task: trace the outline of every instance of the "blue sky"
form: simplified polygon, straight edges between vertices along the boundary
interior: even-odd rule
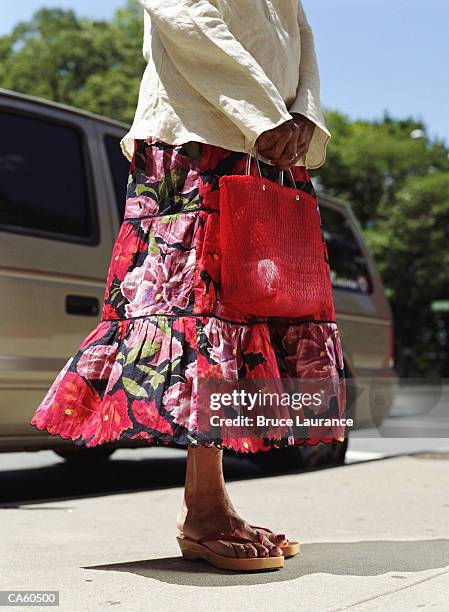
[[[415,116],[427,124],[430,135],[444,138],[449,144],[449,38],[448,34],[449,16],[449,0],[303,0],[303,4],[314,31],[320,66],[322,86],[321,97],[324,106],[342,111],[354,118],[379,118],[386,109],[394,117]],[[73,8],[78,14],[98,18],[109,18],[117,8],[124,4],[124,0],[19,0],[0,0],[0,35],[8,32],[17,21],[29,19],[35,10],[43,6]]]

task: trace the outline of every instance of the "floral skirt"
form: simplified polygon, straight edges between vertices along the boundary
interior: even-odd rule
[[[225,440],[220,438],[204,441],[198,433],[198,380],[209,377],[232,379],[315,378],[332,382],[341,415],[345,408],[344,364],[334,311],[323,312],[318,320],[259,318],[236,311],[220,303],[219,205],[213,195],[221,175],[244,174],[247,155],[199,142],[172,145],[151,138],[136,141],[128,179],[124,218],[114,245],[107,279],[101,321],[84,340],[54,381],[32,418],[31,425],[89,447],[122,439],[144,439],[148,444],[211,445],[246,452],[253,452],[291,444],[343,441],[343,437],[279,439],[270,438]],[[295,166],[292,171],[298,188],[314,196],[314,189],[306,167]],[[277,180],[273,167],[260,161],[263,176]],[[323,240],[323,257],[327,249]]]

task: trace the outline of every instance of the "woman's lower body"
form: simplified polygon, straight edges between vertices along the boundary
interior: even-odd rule
[[[198,402],[198,383],[208,378],[239,379],[297,379],[314,378],[330,383],[339,413],[343,417],[345,399],[343,358],[333,307],[315,320],[259,318],[236,311],[220,303],[219,207],[212,196],[222,175],[245,174],[246,154],[196,142],[174,146],[150,138],[136,141],[127,188],[124,219],[114,246],[105,290],[102,320],[85,339],[61,371],[33,416],[31,423],[38,428],[74,441],[78,445],[92,446],[123,439],[144,439],[150,444],[180,444],[189,447],[184,511],[177,518],[180,529],[187,514],[184,532],[196,537],[213,525],[254,536],[254,530],[237,516],[226,493],[221,468],[221,449],[227,447],[244,452],[262,451],[291,444],[343,441],[344,432],[332,437],[274,438],[253,436],[245,439],[203,436],[198,427],[198,417],[202,409]],[[280,554],[275,545],[283,540],[274,535],[257,546],[217,542],[209,544],[229,555],[247,555]],[[307,169],[294,166],[293,173],[298,188],[313,195],[314,191]],[[270,165],[259,162],[263,175],[276,181],[277,175]]]

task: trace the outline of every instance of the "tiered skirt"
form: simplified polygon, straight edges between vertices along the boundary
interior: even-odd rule
[[[300,319],[260,318],[238,312],[220,303],[219,199],[215,197],[220,175],[244,174],[247,155],[199,142],[171,145],[150,138],[136,141],[128,179],[124,218],[114,245],[106,284],[101,321],[83,341],[56,378],[33,416],[31,423],[38,428],[89,447],[124,439],[143,439],[149,444],[212,445],[244,452],[252,452],[293,444],[343,441],[343,435],[321,438],[306,436],[299,438],[239,437],[230,439],[203,437],[197,428],[202,407],[198,399],[198,382],[207,378],[246,379],[313,379],[325,381],[342,417],[345,409],[344,368],[342,350],[333,308],[313,320]],[[308,194],[316,195],[307,168],[296,166],[293,171],[297,187]],[[276,181],[277,175],[269,164],[259,163],[263,175]]]

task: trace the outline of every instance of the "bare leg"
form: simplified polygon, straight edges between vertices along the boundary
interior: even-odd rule
[[[188,455],[183,508],[178,516],[178,528],[182,529],[185,536],[197,539],[209,533],[224,531],[234,534],[238,537],[252,538],[257,542],[257,534],[244,519],[239,516],[232,503],[227,492],[223,475],[222,464],[222,451],[214,447],[208,448],[200,446],[196,448],[188,448]],[[278,547],[285,542],[285,534],[274,534],[269,538],[267,533],[262,544],[233,544],[222,541],[211,541],[206,543],[208,547],[223,555],[244,557],[269,556],[282,556],[282,550]]]
[[[185,520],[187,513],[187,499],[192,497],[194,481],[194,459],[193,455],[194,449],[189,445],[187,452],[186,474],[185,479],[185,484],[182,507],[177,517],[177,529],[182,533]]]

